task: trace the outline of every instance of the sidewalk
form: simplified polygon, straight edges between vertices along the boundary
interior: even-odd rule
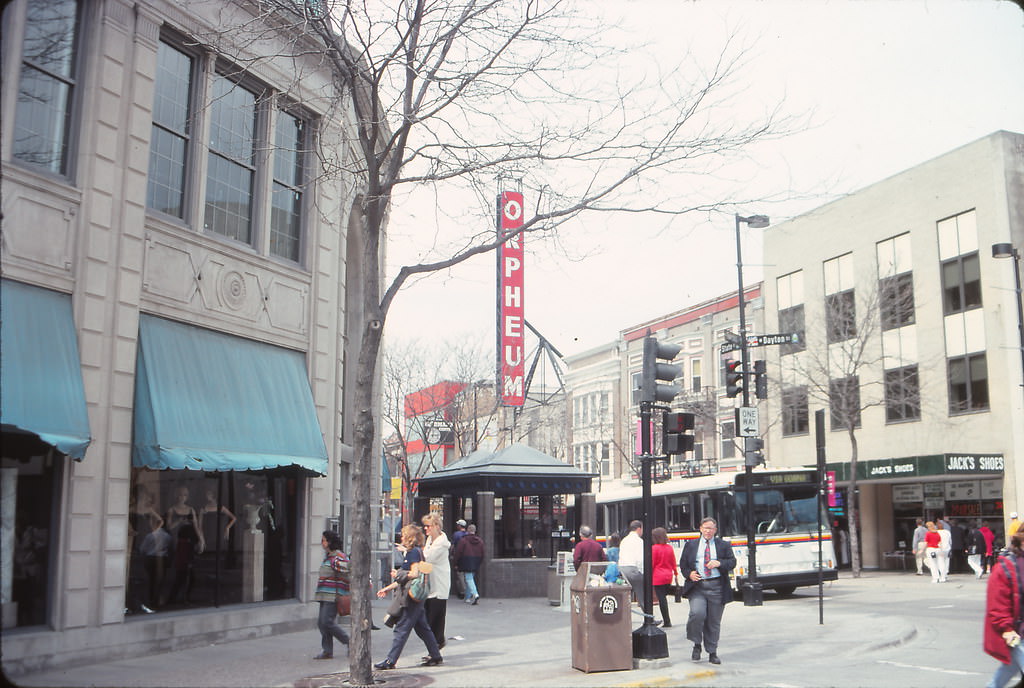
[[[420,657],[425,654],[421,641],[412,635],[395,670],[373,673],[388,686],[583,686],[646,686],[671,680],[690,683],[718,676],[716,682],[730,685],[730,676],[759,660],[815,666],[837,656],[851,656],[907,643],[917,632],[913,617],[894,617],[886,600],[912,605],[915,595],[935,595],[938,586],[930,588],[922,578],[899,572],[866,572],[857,580],[846,576],[825,586],[824,625],[819,625],[817,588],[802,588],[792,599],[778,599],[769,592],[762,607],[745,607],[740,600],[726,607],[720,651],[724,663],[719,667],[689,661],[690,646],[685,637],[686,602],[671,605],[673,628],[666,629],[670,658],[642,661],[635,670],[586,674],[571,668],[570,613],[550,606],[546,598],[484,599],[473,607],[455,599],[449,600],[444,665],[420,668]],[[319,651],[319,635],[311,617],[309,631],[222,644],[14,678],[17,685],[29,687],[247,688],[252,687],[324,688],[343,685],[348,673],[347,655],[340,651],[335,660],[313,661],[312,656]],[[372,662],[383,660],[391,641],[392,631],[384,627],[372,633]],[[964,579],[958,587],[983,601],[985,583]],[[380,624],[386,604],[376,600],[373,618]],[[787,634],[785,644],[765,643],[765,639],[779,638],[783,628]],[[639,612],[634,612],[634,628],[640,624]]]

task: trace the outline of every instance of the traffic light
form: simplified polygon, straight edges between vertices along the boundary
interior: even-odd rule
[[[663,425],[662,448],[664,455],[677,455],[694,449],[694,435],[685,433],[694,429],[695,417],[693,413],[669,412],[663,412]]]
[[[764,442],[762,439],[755,437],[747,437],[745,440],[745,448],[744,457],[746,466],[756,467],[757,465],[765,463],[765,459],[763,454]]]
[[[682,370],[681,366],[668,363],[678,354],[682,347],[674,344],[660,343],[654,336],[649,336],[644,339],[643,359],[641,376],[640,401],[668,403],[681,391],[678,387],[671,383],[681,374]]]
[[[725,361],[726,372],[725,376],[726,384],[726,395],[730,398],[734,398],[743,391],[743,381],[744,373],[739,369],[742,365],[742,361],[729,359]]]
[[[754,362],[755,392],[756,398],[760,400],[767,399],[768,394],[767,389],[766,362],[763,360],[758,360]]]

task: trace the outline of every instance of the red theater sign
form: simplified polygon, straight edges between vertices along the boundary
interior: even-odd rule
[[[525,375],[524,318],[523,235],[518,233],[506,240],[498,249],[498,362],[501,403],[506,406],[523,406],[525,400],[524,379]],[[498,227],[499,237],[521,227],[523,223],[523,197],[521,192],[503,192],[499,197],[499,209]]]

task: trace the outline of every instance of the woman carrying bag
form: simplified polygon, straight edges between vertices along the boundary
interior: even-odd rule
[[[391,591],[395,591],[395,597],[388,611],[388,623],[398,615],[392,647],[384,660],[374,665],[375,669],[384,670],[394,669],[411,632],[415,631],[427,648],[428,657],[422,662],[422,666],[435,666],[443,662],[436,639],[426,619],[424,604],[430,589],[429,577],[433,567],[423,560],[420,549],[424,541],[424,535],[419,526],[410,524],[401,529],[401,547],[406,553],[406,561],[411,562],[409,569],[396,569],[392,571],[393,582],[376,593],[379,598],[383,598]]]
[[[342,545],[340,537],[334,531],[323,531],[321,543],[325,553],[324,559],[320,567],[315,599],[319,602],[319,610],[317,626],[321,634],[322,650],[314,659],[324,660],[333,658],[333,640],[336,639],[344,645],[348,645],[349,637],[337,622],[338,597],[350,595],[349,558],[341,549]]]

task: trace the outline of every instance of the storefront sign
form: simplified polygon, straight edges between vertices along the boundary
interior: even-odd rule
[[[958,481],[945,483],[945,497],[947,501],[955,501],[976,500],[980,499],[980,480],[973,480],[971,481]]]
[[[511,231],[523,226],[523,193],[505,191],[499,195],[498,237],[508,236],[498,251],[498,365],[500,373],[500,396],[502,405],[523,407],[525,399],[525,321],[524,298],[524,235],[520,233],[509,235]]]
[[[908,484],[904,485],[893,485],[893,503],[919,503],[923,501],[923,488],[921,484]]]
[[[856,468],[858,480],[883,480],[895,482],[905,478],[936,476],[963,476],[983,474],[1002,475],[1004,468],[1004,457],[1000,454],[949,454],[917,456],[894,459],[879,459],[858,462]],[[850,481],[850,464],[846,462],[828,463],[828,469],[835,471],[840,482]]]

